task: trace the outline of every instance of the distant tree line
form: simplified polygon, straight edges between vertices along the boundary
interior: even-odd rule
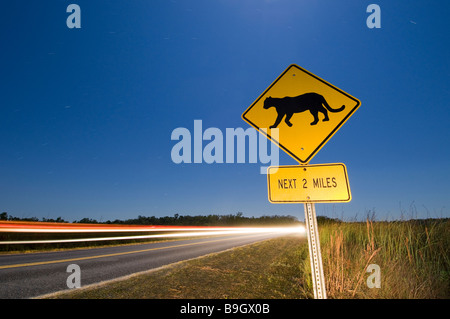
[[[49,218],[51,219],[43,218],[40,220],[36,217],[27,217],[23,218],[17,217],[10,215],[9,216],[7,212],[2,212],[0,215],[0,220],[15,221],[27,221],[36,222],[40,221],[45,222],[53,222],[68,223],[68,221],[66,221],[60,217],[58,217],[55,219]]]
[[[236,214],[232,214],[220,215],[216,214],[202,215],[182,215],[176,214],[172,216],[165,216],[161,217],[151,216],[146,216],[138,215],[137,218],[122,220],[117,219],[112,221],[108,220],[104,222],[100,222],[94,219],[88,218],[81,218],[83,219],[73,221],[73,223],[116,224],[139,225],[158,225],[191,226],[229,226],[252,225],[256,225],[260,226],[267,225],[284,225],[299,222],[296,217],[288,215],[277,215],[254,217],[245,217],[241,211]],[[69,222],[60,217],[54,219],[42,218],[40,221],[37,217],[25,218],[20,218],[9,215],[5,212],[0,214],[0,220],[21,221],[34,221],[68,223]]]

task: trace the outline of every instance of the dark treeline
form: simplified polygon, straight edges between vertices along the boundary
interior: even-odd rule
[[[119,224],[153,225],[173,225],[196,226],[223,226],[246,225],[274,225],[291,224],[299,221],[294,216],[281,216],[277,215],[256,217],[245,217],[241,212],[236,214],[219,215],[215,214],[190,216],[192,215],[182,215],[176,214],[172,216],[157,217],[153,216],[149,217],[139,215],[136,219],[130,219],[122,221],[120,220],[115,220],[111,222],[107,221],[106,223]]]
[[[73,221],[73,223],[87,223],[110,224],[144,225],[159,225],[202,226],[228,226],[251,225],[284,225],[298,222],[297,218],[289,215],[285,216],[276,215],[256,217],[246,217],[242,215],[244,214],[240,212],[236,214],[219,215],[215,214],[203,215],[197,215],[193,216],[189,215],[179,215],[158,217],[154,216],[145,216],[139,215],[137,218],[122,220],[117,219],[112,221],[108,220],[104,222],[89,218],[81,218],[83,219]],[[40,221],[37,217],[25,218],[20,218],[9,215],[5,212],[0,214],[0,220],[21,221],[31,221],[54,222],[69,223],[60,217],[54,219],[42,218]]]

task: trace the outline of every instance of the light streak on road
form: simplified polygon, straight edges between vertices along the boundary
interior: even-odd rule
[[[225,229],[228,227],[210,227],[204,226],[200,227],[196,226],[153,226],[117,225],[101,225],[95,224],[47,223],[34,222],[29,223],[17,222],[0,222],[0,232],[38,233],[80,233],[99,232],[139,232],[162,231],[198,230],[216,230]]]
[[[150,234],[134,236],[120,236],[104,237],[86,238],[35,240],[0,241],[0,244],[29,244],[62,243],[86,242],[101,241],[126,240],[162,238],[190,237],[243,234],[271,233],[286,234],[292,233],[301,235],[305,235],[305,229],[303,225],[280,227],[212,227],[202,226],[202,227],[188,226],[120,226],[84,224],[80,225],[73,224],[39,223],[6,223],[4,222],[0,224],[0,232],[29,233],[89,233],[118,232],[161,232],[157,234]]]

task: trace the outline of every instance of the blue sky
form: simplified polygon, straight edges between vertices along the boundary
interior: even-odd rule
[[[59,216],[70,221],[86,217],[102,220],[134,218],[138,215],[223,214],[242,212],[247,216],[288,214],[304,218],[303,206],[299,204],[271,204],[267,201],[267,176],[259,174],[260,164],[176,164],[171,161],[172,131],[180,126],[193,131],[194,119],[202,120],[203,128],[249,128],[240,115],[290,64],[295,63],[358,98],[362,105],[312,160],[310,164],[342,162],[346,164],[353,198],[350,203],[316,205],[317,214],[347,219],[364,218],[370,209],[381,219],[395,219],[403,217],[450,217],[450,156],[448,123],[450,114],[448,18],[450,14],[450,4],[445,1],[331,1],[270,0],[112,1],[47,1],[11,1],[3,4],[0,16],[0,70],[0,210],[19,217],[55,218]],[[68,29],[66,7],[73,2],[81,7],[81,29]],[[381,7],[381,29],[368,29],[366,7],[373,2]],[[280,165],[298,164],[290,156],[280,151]]]

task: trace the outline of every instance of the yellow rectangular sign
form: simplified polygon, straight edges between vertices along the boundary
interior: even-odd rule
[[[349,202],[351,199],[351,195],[346,166],[341,163],[336,163],[332,164],[325,164],[294,166],[271,166],[268,170],[268,195],[270,203],[280,203],[331,202]]]

